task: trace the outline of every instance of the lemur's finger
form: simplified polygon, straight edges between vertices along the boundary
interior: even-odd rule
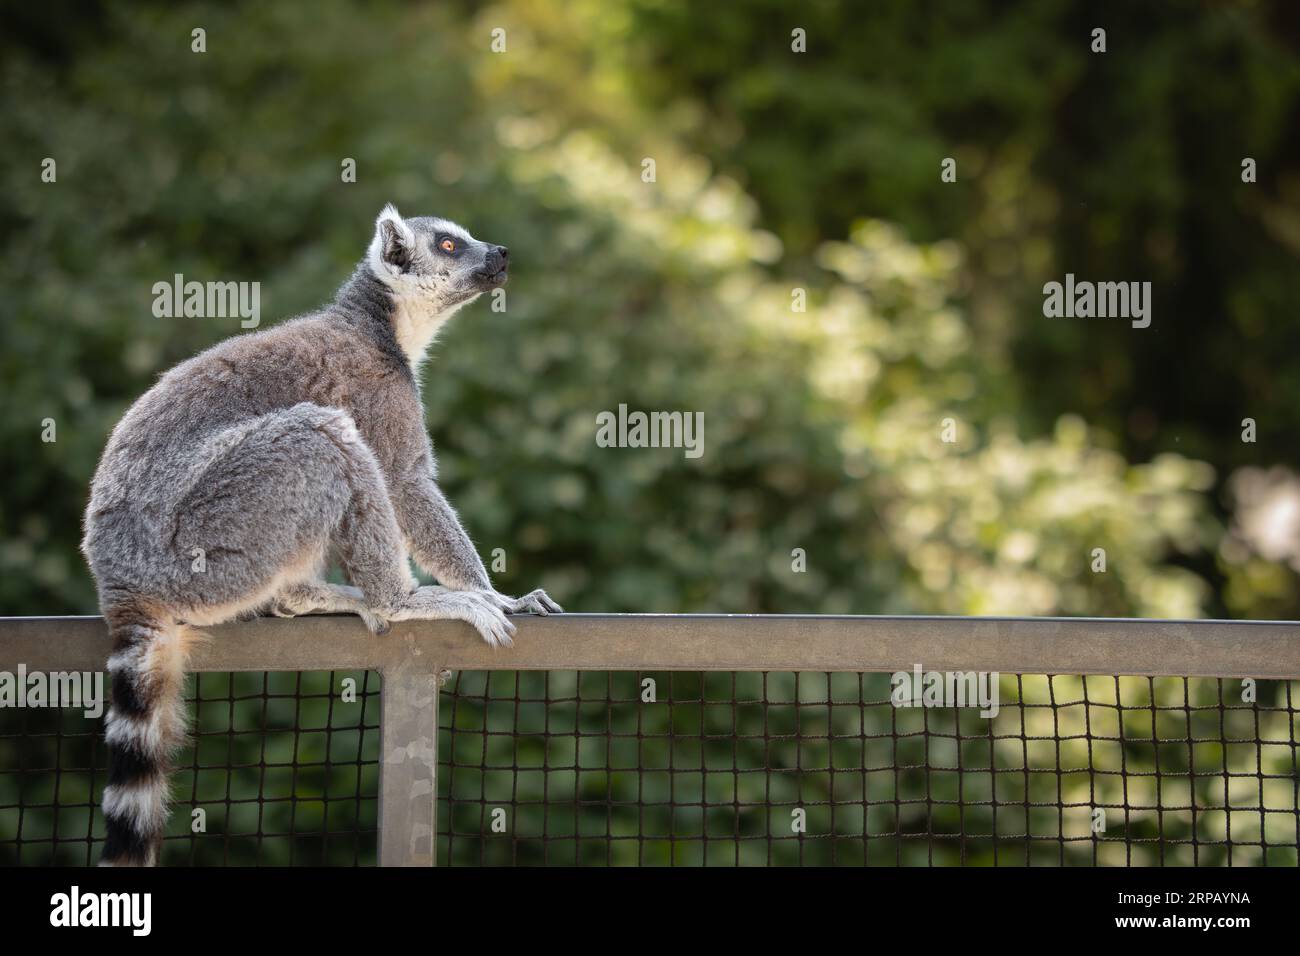
[[[536,589],[521,597],[510,602],[510,610],[516,613],[530,613],[545,616],[554,611],[560,610],[559,605],[550,599],[543,589]]]
[[[534,613],[545,615],[554,612],[562,612],[562,608],[554,601],[547,594],[543,589],[536,589],[525,597]]]
[[[515,628],[507,621],[503,619],[501,624],[494,629],[498,646],[507,647],[513,646],[512,636],[515,632]]]
[[[508,646],[512,643],[509,637],[503,630],[497,620],[484,616],[471,622],[485,642],[491,647]]]
[[[476,616],[475,625],[486,642],[491,646],[510,647],[513,643],[511,636],[517,631],[502,611],[494,606],[492,602],[484,601],[485,606],[482,612]]]

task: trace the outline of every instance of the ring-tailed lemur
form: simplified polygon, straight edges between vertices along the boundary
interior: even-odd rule
[[[355,612],[377,633],[394,620],[457,619],[468,622],[492,645],[509,645],[514,628],[504,614],[561,610],[541,589],[516,599],[495,592],[480,557],[439,489],[416,376],[426,349],[444,322],[461,306],[507,280],[507,249],[475,239],[454,223],[435,218],[404,218],[390,205],[381,212],[366,256],[330,306],[257,334],[236,336],[173,368],[130,409],[113,431],[93,481],[83,543],[112,639],[112,701],[105,723],[111,763],[103,803],[107,832],[103,863],[154,865],[165,829],[168,762],[186,732],[181,690],[192,625],[208,625],[258,613]],[[334,555],[353,586],[324,584],[323,574]],[[409,566],[408,554],[441,585],[418,587]]]

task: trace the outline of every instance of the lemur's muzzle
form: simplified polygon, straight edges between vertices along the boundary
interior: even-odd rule
[[[475,275],[486,287],[493,287],[503,285],[508,277],[508,249],[503,246],[491,246],[485,257],[484,269]]]

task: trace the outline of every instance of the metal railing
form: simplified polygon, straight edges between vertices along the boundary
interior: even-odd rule
[[[814,831],[774,837],[770,824],[756,836],[741,818],[778,807],[807,815],[806,803],[829,806],[831,844],[854,848],[856,862],[873,862],[873,840],[889,834],[899,863],[907,836],[931,843],[960,846],[963,863],[975,810],[992,809],[992,847],[1024,843],[1025,862],[1034,862],[1033,840],[1048,839],[1063,863],[1073,840],[1091,847],[1091,862],[1104,862],[1105,832],[1067,835],[1066,811],[1103,809],[1153,809],[1129,795],[1129,780],[1153,777],[1159,830],[1154,837],[1128,832],[1114,839],[1130,854],[1133,842],[1154,840],[1163,863],[1166,843],[1190,845],[1192,863],[1253,850],[1252,863],[1294,862],[1300,842],[1300,775],[1297,771],[1297,720],[1292,681],[1300,680],[1300,623],[1110,619],[568,614],[520,620],[514,648],[490,649],[463,624],[411,621],[375,638],[349,615],[262,620],[206,629],[212,639],[197,646],[190,668],[194,673],[376,671],[381,675],[378,759],[378,863],[426,867],[438,860],[438,836],[456,840],[457,791],[444,785],[444,825],[439,826],[439,770],[471,766],[453,754],[439,758],[439,696],[452,673],[521,672],[506,700],[515,706],[584,703],[582,692],[553,695],[549,684],[534,698],[521,690],[522,671],[823,675],[826,690],[811,695],[793,681],[794,732],[762,731],[764,798],[751,799],[733,749],[731,768],[717,768],[700,756],[700,774],[729,774],[733,782],[725,797],[670,795],[664,803],[672,814],[685,807],[701,821],[692,833],[636,834],[643,862],[647,839],[676,846],[703,842],[701,862],[711,862],[709,843],[724,847],[728,863],[772,862],[774,839],[793,839],[801,863]],[[840,701],[833,676],[908,673],[919,665],[929,672],[1060,675],[1081,679],[1082,699],[1058,699],[1052,677],[1045,678],[1049,702],[1036,704],[1020,692],[1018,732],[962,732],[964,717],[955,716],[954,732],[868,728],[865,709],[889,704],[858,686]],[[96,617],[0,618],[0,672],[101,671],[108,650],[104,623]],[[458,704],[474,696],[483,702],[467,732],[482,735],[482,757],[471,762],[477,784],[474,812],[486,815],[493,798],[482,778],[495,770],[513,774],[513,812],[529,802],[518,794],[521,763],[515,756],[498,765],[488,753],[491,733],[508,738],[528,731],[490,729],[483,714],[491,701],[486,678],[481,693],[463,688],[459,679],[448,690]],[[770,774],[786,769],[830,776],[825,799],[771,796]],[[955,801],[930,791],[930,770],[990,774],[992,799],[963,794],[959,778]],[[1152,688],[1140,703],[1125,702],[1118,675],[1181,680],[1181,701]],[[1271,705],[1224,695],[1222,678],[1278,682]],[[672,719],[664,732],[617,732],[608,716],[604,730],[590,732],[609,752],[621,739],[674,738]],[[1063,798],[1062,776],[1073,771],[1092,775],[1089,801]],[[759,691],[722,693],[722,704],[767,706],[773,701],[765,675]],[[1155,773],[1125,765],[1124,752],[1135,740],[1153,746]],[[836,822],[837,775],[853,783],[853,823]],[[635,690],[614,692],[612,678],[608,689],[585,700],[603,709],[635,704]],[[1007,739],[1024,751],[1023,767],[999,768],[994,752]],[[1053,837],[1035,837],[1030,816],[1044,808],[1061,820]],[[799,708],[815,705],[830,715],[816,733],[798,727]],[[1055,765],[1031,768],[1030,743],[1055,741]],[[1119,769],[1099,767],[1092,744],[1119,741]],[[830,749],[847,739],[863,746],[863,766],[846,765]],[[892,796],[872,800],[869,772],[893,770]],[[1089,700],[1089,674],[1116,679],[1111,701]],[[955,743],[956,767],[933,765],[930,740]],[[1223,811],[1227,838],[1199,832],[1199,814]],[[893,764],[871,765],[864,751],[876,739],[893,745]],[[1124,787],[1122,800],[1097,795],[1096,775],[1114,774]],[[1061,741],[1088,744],[1082,768],[1064,765]],[[1114,709],[1118,733],[1102,731],[1088,722],[1096,707]],[[1055,774],[1056,799],[1037,799],[1032,773]],[[1048,734],[1031,733],[1027,714],[1035,707],[1051,707]],[[800,753],[809,740],[826,747],[824,765],[802,767]],[[1188,680],[1218,678],[1218,694],[1197,702]],[[920,763],[901,760],[899,746],[911,735],[924,740]],[[1190,810],[1191,830],[1168,837],[1163,819]],[[1082,705],[1082,732],[1062,730],[1062,709]],[[924,770],[924,797],[904,795],[902,777]],[[1023,780],[1011,801],[998,799],[999,775]],[[963,758],[971,741],[988,746],[988,767]],[[1149,720],[1149,739],[1139,739],[1124,722],[1136,713]],[[837,705],[859,712],[851,731],[834,724]],[[704,714],[712,700],[701,683],[686,700]],[[1176,778],[1186,784],[1187,798],[1166,799],[1160,789]],[[1164,747],[1185,752],[1176,770],[1159,768]],[[997,813],[1022,812],[1010,837],[1000,832]],[[594,836],[609,863],[615,828]],[[778,753],[782,738],[795,741],[793,769]],[[958,821],[951,832],[936,822],[951,805]],[[607,794],[598,799],[610,819],[622,802]],[[700,747],[729,736],[700,727]],[[1229,759],[1229,748],[1252,746],[1252,758]],[[1241,806],[1240,786],[1258,787],[1258,797]],[[725,810],[724,832],[711,832],[709,818]],[[748,838],[765,847],[764,860],[748,855]],[[1253,721],[1253,733],[1232,730],[1237,716]],[[1223,791],[1212,807],[1205,799],[1206,786]],[[1201,718],[1219,720],[1213,734],[1199,728]],[[583,730],[574,724],[573,750],[582,748]],[[581,761],[564,771],[580,785]],[[1202,744],[1222,766],[1206,767]],[[442,727],[458,733],[455,714]],[[888,812],[883,828],[871,815]],[[1244,812],[1256,823],[1232,822]]]

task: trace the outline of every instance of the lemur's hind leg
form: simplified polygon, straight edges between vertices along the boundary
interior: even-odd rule
[[[489,644],[504,643],[512,629],[502,611],[486,600],[445,599],[441,589],[418,588],[410,568],[405,544],[380,466],[347,413],[337,409],[303,403],[240,427],[238,436],[222,440],[222,451],[214,455],[179,506],[174,546],[182,557],[195,547],[207,549],[207,573],[186,575],[177,591],[193,606],[183,608],[184,619],[195,624],[213,623],[268,606],[288,592],[288,609],[297,614],[315,602],[360,614],[372,630],[383,631],[388,620],[455,619],[471,622]],[[319,574],[325,553],[337,552],[347,576],[360,595],[360,604],[351,590],[320,590]]]
[[[172,508],[170,595],[160,595],[184,620],[202,625],[256,613],[288,588],[318,579],[331,547],[342,539],[347,555],[364,556],[364,572],[357,581],[369,609],[395,611],[415,586],[376,461],[346,412],[305,403],[237,425],[211,439],[200,453],[205,463]],[[205,553],[203,573],[191,573],[189,556],[195,548]]]
[[[357,587],[315,581],[292,583],[281,591],[259,612],[280,617],[292,617],[315,613],[351,613],[360,616],[372,632],[381,633],[387,630],[387,625],[382,619],[372,614],[366,604],[363,592]]]

